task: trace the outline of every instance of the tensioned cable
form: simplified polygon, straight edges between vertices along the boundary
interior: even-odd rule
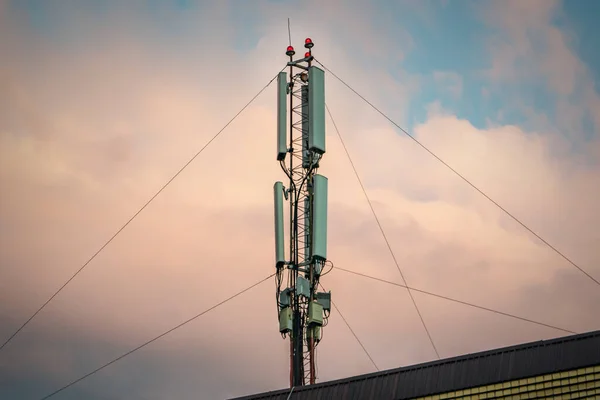
[[[497,314],[527,322],[538,325],[573,334],[578,334],[576,332],[556,326],[526,318],[489,308],[481,306],[468,302],[460,300],[430,292],[401,284],[354,271],[349,270],[335,266],[335,269],[363,277],[399,287],[409,289],[413,291],[434,297],[453,302],[475,308]]]
[[[457,171],[432,151],[424,145],[406,130],[400,126],[363,96],[319,61],[315,59],[315,61],[353,92],[396,127],[400,130],[432,156],[465,182],[515,221],[525,229],[546,245],[557,254],[598,285],[600,286],[600,282],[568,257],[530,228],[528,226],[480,189],[463,175]]]
[[[0,351],[26,326],[79,274],[137,217],[153,200],[157,197],[207,148],[234,120],[277,78],[278,73],[232,118],[227,122],[225,126],[220,130],[169,179],[124,225],[117,230],[115,234],[102,245],[73,275],[28,319],[0,346]],[[284,66],[280,72],[286,68]]]
[[[292,394],[294,390],[295,386],[292,386],[292,387],[288,395],[287,400],[290,400]]]
[[[362,342],[357,335],[334,302],[331,299],[331,303],[338,313],[342,319],[363,350],[377,371],[381,371],[377,365],[370,354],[366,349]],[[325,292],[326,290],[320,282],[319,285]]]
[[[397,260],[394,252],[391,246],[379,220],[373,206],[355,166],[343,139],[328,106],[326,105],[326,109],[329,115],[346,154],[357,179],[373,215],[395,264],[405,285],[409,284],[406,280]],[[410,290],[407,286],[407,290],[431,344],[438,359],[440,359],[439,353],[417,304]]]
[[[49,398],[70,387],[118,361],[150,344],[172,332],[178,329],[200,317],[222,305],[237,297],[273,277],[276,274],[272,274],[267,277],[242,290],[222,301],[185,321],[140,345],[92,371],[40,399],[40,400],[44,400]]]

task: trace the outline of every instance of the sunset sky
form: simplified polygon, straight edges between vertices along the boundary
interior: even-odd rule
[[[451,166],[599,281],[600,275],[600,33],[598,1],[509,0],[301,1],[49,1],[0,0],[0,346],[286,64],[287,17],[297,54],[308,35],[315,41],[313,55]],[[276,160],[276,87],[272,84],[28,325],[0,353],[0,398],[37,400],[275,272],[273,229],[273,182],[286,178]],[[579,332],[600,330],[600,286],[568,263],[406,136],[331,75],[326,73],[326,100],[409,286]],[[289,344],[278,332],[274,278],[54,396],[58,399],[220,399],[288,387]],[[337,306],[381,370],[435,360],[436,356],[406,290],[335,270],[321,279]],[[339,267],[399,283],[403,283],[332,124],[327,120],[327,150],[319,171],[329,178],[329,258]],[[525,342],[563,336],[563,332],[416,293],[415,299],[442,358]],[[337,312],[333,311],[318,349],[319,382],[375,371],[373,365]]]

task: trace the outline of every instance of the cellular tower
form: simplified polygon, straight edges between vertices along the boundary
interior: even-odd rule
[[[320,278],[326,264],[331,264],[327,259],[327,199],[328,179],[316,171],[325,152],[325,99],[324,70],[310,64],[314,59],[312,55],[313,41],[307,37],[304,45],[306,52],[303,58],[294,60],[295,50],[290,44],[287,50],[289,72],[278,73],[277,85],[277,158],[289,181],[286,188],[283,182],[275,182],[274,189],[277,305],[280,332],[283,338],[290,337],[290,387],[316,383],[316,348],[321,339],[323,328],[327,323],[331,305],[330,292],[318,292]],[[284,202],[289,202],[289,242],[285,242]],[[289,252],[286,257],[286,244]]]

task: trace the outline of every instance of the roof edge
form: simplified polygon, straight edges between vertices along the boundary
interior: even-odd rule
[[[365,380],[397,373],[427,368],[464,361],[471,359],[479,358],[532,348],[540,347],[551,346],[566,342],[570,342],[587,339],[595,337],[600,337],[600,330],[582,333],[550,339],[523,343],[474,353],[470,353],[449,358],[437,360],[375,372],[323,382],[294,388],[294,392],[301,392],[307,390],[312,390],[354,381]],[[234,398],[230,400],[258,399],[270,397],[277,395],[288,393],[291,389],[285,388]]]

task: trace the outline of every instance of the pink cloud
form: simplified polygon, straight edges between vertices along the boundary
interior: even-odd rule
[[[13,328],[29,315],[91,255],[283,65],[281,23],[271,23],[256,50],[242,56],[228,50],[227,39],[201,42],[196,56],[183,57],[140,43],[134,34],[116,43],[119,31],[92,37],[99,45],[75,56],[29,52],[2,36],[2,49],[10,49],[11,66],[4,67],[0,102],[13,117],[0,125],[0,191],[7,194],[0,199],[1,311],[12,317]],[[284,178],[274,158],[275,92],[272,86],[25,329],[39,332],[74,329],[91,343],[102,340],[131,348],[273,272],[272,183]],[[508,311],[582,331],[597,328],[597,288],[507,218],[328,75],[327,100],[410,284]],[[414,133],[422,142],[595,275],[600,275],[596,247],[600,219],[594,199],[600,195],[597,166],[586,165],[566,151],[559,137],[506,125],[483,130],[434,108],[426,121]],[[259,370],[264,390],[286,385],[287,348],[277,332],[273,286],[272,281],[179,331],[156,349],[174,347],[200,353],[208,346],[236,373]],[[433,354],[405,291],[335,272],[322,279],[340,308],[383,369],[432,359]],[[321,169],[330,179],[330,256],[336,265],[399,282],[400,279],[331,124],[328,125],[328,150]],[[420,296],[416,297],[443,356],[562,334]],[[411,92],[378,69],[366,73],[353,60],[353,48],[336,45],[333,32],[315,28],[316,51],[329,67],[374,101],[402,116]],[[334,312],[319,349],[322,380],[370,371],[372,367],[341,320]],[[216,379],[200,375],[184,383],[190,392],[218,384]],[[21,68],[32,58],[39,67],[31,73],[51,73],[52,79],[36,79]],[[309,18],[297,23],[298,35],[312,32]],[[176,356],[169,380],[176,383],[182,369]],[[369,83],[377,77],[391,83],[381,91]],[[238,78],[241,64],[250,80]],[[24,351],[17,337],[10,346]],[[29,355],[32,364],[46,357]],[[561,307],[547,307],[559,300]]]

